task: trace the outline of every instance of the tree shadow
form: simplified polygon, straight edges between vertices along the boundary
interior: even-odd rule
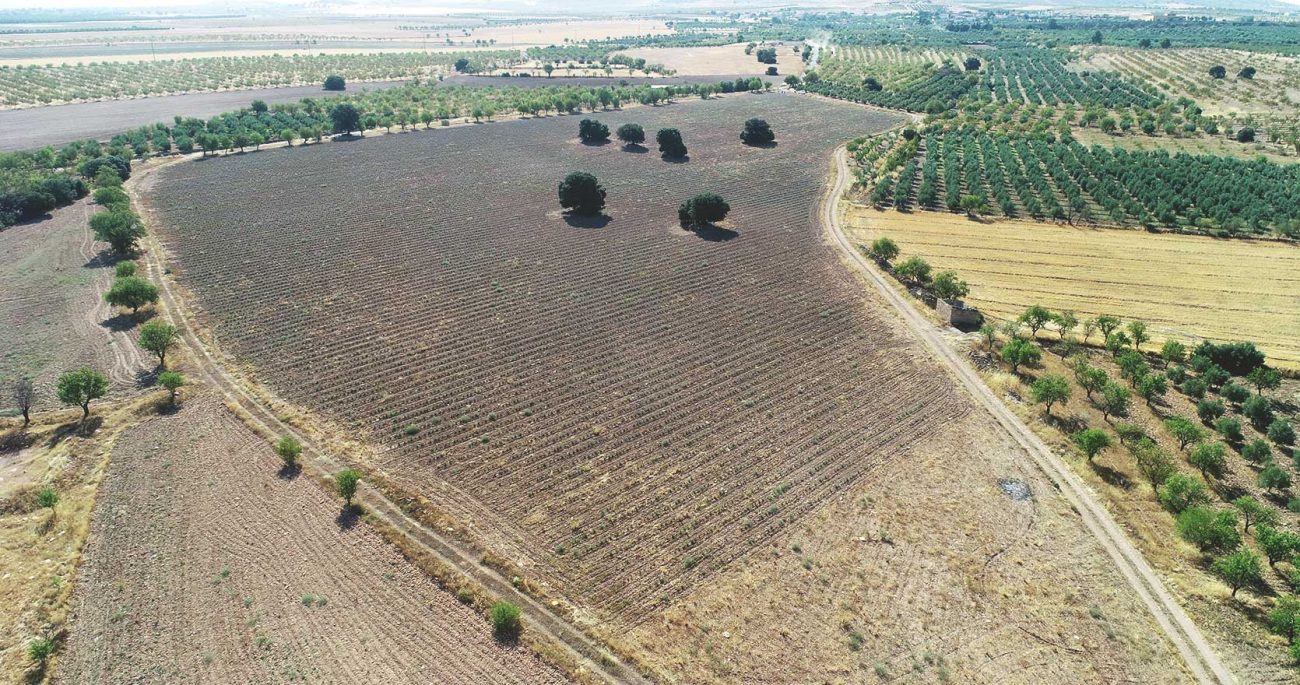
[[[103,418],[94,414],[82,421],[77,421],[59,426],[46,441],[46,447],[55,447],[69,437],[81,436],[83,437],[91,435],[100,429],[103,423]]]
[[[360,516],[361,508],[355,504],[345,504],[341,509],[335,520],[336,523],[340,529],[345,531],[354,528],[360,521]]]
[[[139,370],[135,373],[135,384],[137,388],[142,389],[152,387],[156,384],[158,376],[164,371],[160,365],[151,370],[147,370],[143,369]]]
[[[137,323],[137,319],[135,315],[127,313],[120,313],[101,322],[102,326],[116,333],[124,333],[134,328]]]
[[[661,154],[661,159],[669,163],[680,164],[688,163],[690,160],[689,154],[680,156],[672,156],[665,154]]]
[[[581,144],[588,147],[602,147],[610,144],[612,142],[607,139],[603,139],[599,140],[580,140]]]
[[[156,414],[162,416],[170,416],[174,415],[180,411],[180,406],[179,402],[173,402],[169,394],[157,400],[154,404]]]
[[[110,249],[103,249],[84,264],[82,268],[98,269],[100,268],[113,267],[119,262],[128,258],[114,254]]]
[[[712,224],[708,224],[701,226],[695,226],[687,229],[703,240],[711,242],[725,242],[739,237],[739,233],[733,230],[725,228]]]
[[[647,147],[639,144],[632,143],[623,145],[622,150],[626,152],[638,154],[643,154],[649,151]]]
[[[36,436],[25,429],[21,425],[11,430],[0,435],[0,454],[18,451],[24,449],[32,444],[36,441]]]
[[[1126,490],[1131,490],[1134,486],[1133,482],[1127,474],[1117,470],[1098,463],[1094,461],[1088,461],[1089,465],[1098,476],[1104,481],[1113,486]]]
[[[1086,421],[1076,416],[1061,416],[1053,414],[1049,414],[1044,417],[1045,423],[1067,434],[1073,434],[1087,427]]]
[[[764,149],[773,149],[778,147],[779,142],[774,140],[774,141],[762,143],[742,143],[747,147],[757,148]]]
[[[297,478],[302,472],[302,467],[298,462],[292,463],[283,463],[276,476],[282,480],[291,481]]]
[[[565,223],[574,228],[581,228],[596,229],[603,228],[612,222],[612,218],[605,214],[591,215],[582,215],[567,213],[563,215]]]
[[[344,134],[337,134],[333,136],[333,141],[340,142],[350,142],[364,139],[364,135],[349,133]]]

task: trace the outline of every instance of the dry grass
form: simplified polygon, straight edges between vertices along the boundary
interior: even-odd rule
[[[700,47],[640,48],[616,53],[638,58],[645,58],[648,64],[659,64],[673,70],[680,75],[746,75],[763,76],[769,65],[758,62],[756,54],[745,55],[745,43],[732,45]],[[788,75],[803,73],[804,65],[799,55],[786,45],[777,45],[777,66],[780,77],[768,77],[775,82]]]
[[[884,235],[898,242],[904,256],[921,255],[937,269],[953,269],[972,286],[968,301],[996,319],[1012,319],[1033,303],[1055,310],[1073,310],[1082,317],[1105,313],[1147,321],[1157,345],[1164,339],[1254,340],[1278,366],[1300,369],[1300,248],[1290,244],[1151,233],[1131,230],[1106,230],[1010,221],[981,223],[945,213],[904,213],[857,208],[850,210],[847,223],[853,239],[864,244]]]

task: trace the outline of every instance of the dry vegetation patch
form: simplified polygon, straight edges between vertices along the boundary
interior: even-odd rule
[[[1033,303],[1055,310],[1073,310],[1082,317],[1107,313],[1147,321],[1156,339],[1252,340],[1277,363],[1293,368],[1300,367],[1300,248],[1288,243],[1240,240],[1218,240],[1207,237],[1149,233],[1135,230],[1089,229],[1043,223],[970,221],[963,217],[936,213],[909,213],[856,208],[849,214],[848,229],[863,246],[884,235],[899,243],[904,256],[919,255],[938,269],[952,269],[972,284],[968,301],[999,320],[1014,319]]]
[[[644,58],[648,64],[662,65],[680,75],[764,75],[769,65],[758,62],[756,54],[745,54],[746,43],[718,46],[705,46],[638,48],[614,53],[636,58]],[[774,82],[790,74],[803,74],[804,66],[799,54],[787,45],[776,45],[778,77],[770,77]]]

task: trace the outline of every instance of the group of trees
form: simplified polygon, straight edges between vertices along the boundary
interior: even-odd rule
[[[950,270],[944,270],[932,275],[932,267],[923,257],[913,256],[901,262],[894,263],[900,253],[900,247],[889,237],[882,237],[873,241],[866,251],[867,255],[876,261],[904,283],[927,291],[939,300],[958,301],[969,293],[969,285]]]
[[[935,70],[925,79],[910,83],[899,89],[873,90],[865,84],[841,83],[823,80],[816,71],[808,72],[801,81],[796,77],[787,77],[787,83],[800,89],[830,97],[889,108],[936,114],[955,107],[957,101],[975,86],[979,77],[973,74],[968,76],[957,68],[945,66]]]

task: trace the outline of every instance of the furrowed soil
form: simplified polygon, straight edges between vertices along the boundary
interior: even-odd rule
[[[156,231],[166,243],[182,285],[192,290],[215,339],[276,392],[368,442],[365,466],[445,510],[526,574],[579,607],[577,618],[659,670],[686,681],[778,682],[859,679],[882,662],[887,673],[918,670],[977,681],[1180,682],[1187,676],[1151,619],[1065,503],[880,300],[869,299],[818,229],[817,206],[837,143],[904,122],[901,117],[819,99],[773,93],[593,114],[612,128],[625,122],[681,128],[690,161],[666,162],[656,153],[577,143],[577,117],[557,117],[425,132],[172,165],[145,191]],[[580,169],[595,173],[609,190],[609,220],[568,222],[556,211],[555,186],[565,172]],[[677,226],[677,203],[705,189],[722,194],[734,208],[723,226],[692,233]],[[737,140],[741,121],[766,117],[780,145],[750,149]],[[1014,502],[998,485],[1006,477],[1026,482],[1034,497]]]
[[[1157,342],[1171,338],[1187,342],[1199,339],[1255,341],[1277,365],[1300,369],[1300,247],[1289,243],[1150,233],[1134,230],[1092,229],[1042,223],[969,221],[963,216],[935,213],[901,213],[861,207],[850,213],[847,226],[858,243],[865,245],[885,235],[898,243],[904,255],[921,255],[937,270],[952,269],[972,285],[967,301],[999,320],[1013,319],[1034,303],[1055,310],[1073,310],[1082,317],[1104,313],[1147,321]]]
[[[135,345],[133,328],[125,316],[113,311],[102,299],[102,293],[110,286],[113,275],[113,261],[104,251],[107,244],[95,242],[87,220],[99,208],[87,199],[55,210],[42,220],[22,224],[0,231],[0,384],[24,376],[33,378],[39,390],[39,408],[59,407],[53,385],[59,373],[82,366],[92,366],[109,376],[115,390],[135,389],[139,377],[153,367]],[[13,408],[7,385],[0,399],[0,410]]]
[[[567,680],[523,648],[496,643],[484,618],[434,583],[355,515],[343,515],[339,501],[308,478],[277,475],[280,462],[266,442],[237,420],[213,395],[202,395],[185,402],[177,413],[149,418],[119,436],[100,491],[75,591],[67,645],[56,666],[58,683],[183,682],[260,683],[317,682],[561,683]]]

